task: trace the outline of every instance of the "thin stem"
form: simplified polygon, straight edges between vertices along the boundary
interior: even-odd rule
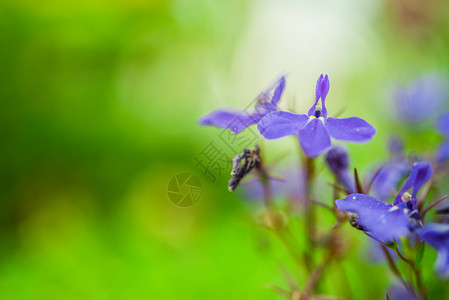
[[[315,288],[319,281],[323,273],[326,268],[330,263],[332,261],[333,257],[332,253],[330,252],[326,257],[324,261],[315,268],[309,277],[309,278],[305,286],[305,288],[303,294],[302,294],[300,299],[307,299],[311,294]]]
[[[333,190],[337,190],[346,194],[346,195],[350,195],[351,193],[351,192],[344,188],[340,186],[333,183],[329,183],[329,181],[327,184],[332,187],[335,189]]]
[[[427,299],[425,286],[423,285],[422,278],[422,271],[417,268],[416,267],[415,262],[403,256],[397,247],[396,246],[395,251],[400,258],[409,265],[415,277],[416,281],[416,286],[419,293],[423,299]]]
[[[380,245],[381,249],[383,252],[389,266],[392,272],[402,283],[407,290],[411,290],[414,294],[414,292],[411,286],[405,281],[400,272],[393,259],[387,249],[386,246],[379,242],[379,247]]]
[[[381,169],[382,171],[382,166],[381,168],[380,166],[374,175],[370,180],[367,186],[366,187],[366,192],[368,195],[374,182],[377,178],[380,173]]]
[[[354,168],[354,172],[355,182],[356,188],[358,193],[366,194],[364,190],[363,185],[362,185],[359,177],[358,172],[356,168]]]
[[[427,197],[427,195],[433,183],[434,178],[433,176],[430,180],[425,183],[422,189],[421,196],[418,200],[418,210],[421,211],[425,203],[425,201]]]
[[[306,257],[301,258],[297,253],[297,252],[294,245],[278,230],[274,230],[275,233],[279,238],[284,246],[291,256],[299,266],[305,265],[308,270],[310,266],[309,262]]]
[[[311,188],[313,184],[314,173],[315,173],[314,159],[306,157],[305,160],[305,189],[306,201],[305,206],[306,204],[305,213],[305,226],[307,234],[307,237],[310,248],[310,252],[314,253],[313,252],[315,247],[315,243],[314,238],[316,233],[315,222],[316,222],[315,209],[314,205],[311,205],[311,195],[312,193]]]
[[[434,207],[440,203],[444,200],[448,198],[449,198],[449,195],[445,195],[428,206],[423,210],[421,220],[423,220],[427,212]]]
[[[334,208],[333,208],[330,206],[324,203],[314,200],[310,199],[309,201],[312,203],[327,209],[332,212],[334,212]]]

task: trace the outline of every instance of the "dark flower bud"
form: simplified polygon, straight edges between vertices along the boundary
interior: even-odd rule
[[[332,172],[338,175],[340,175],[347,170],[348,170],[349,164],[349,158],[347,152],[345,148],[337,145],[338,146],[333,146],[328,152],[326,155],[326,161]]]

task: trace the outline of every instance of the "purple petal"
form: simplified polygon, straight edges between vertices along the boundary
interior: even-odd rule
[[[446,103],[449,93],[447,81],[443,73],[431,72],[421,76],[407,86],[399,88],[395,91],[394,98],[397,114],[399,118],[408,123],[419,123],[435,117],[435,115],[439,113]]]
[[[363,119],[356,117],[351,117],[349,118],[338,119],[336,118],[327,118],[326,126],[329,133],[331,137],[340,140],[355,142],[366,142],[372,139],[376,132],[375,128]]]
[[[240,132],[249,126],[258,122],[263,116],[259,114],[247,114],[243,112],[222,110],[215,110],[199,119],[199,125],[209,125],[224,129],[226,128],[231,130],[236,134]]]
[[[334,145],[327,153],[325,157],[327,163],[333,173],[336,174],[348,170],[349,166],[349,158],[347,150],[345,147],[338,145]]]
[[[390,204],[378,200],[370,196],[362,194],[352,194],[346,198],[335,201],[335,203],[339,210],[356,213],[358,218],[358,223],[364,230],[369,232],[376,238],[385,242],[391,241],[405,235],[409,232],[408,226],[409,220],[407,213],[403,210]]]
[[[447,141],[443,143],[438,147],[436,155],[436,159],[438,163],[441,163],[449,159],[449,141]]]
[[[328,93],[330,89],[330,82],[328,76],[329,75],[325,75],[323,79],[321,80],[320,87],[320,96],[323,102],[323,106]]]
[[[449,224],[443,224],[431,223],[426,225],[418,231],[418,234],[421,239],[436,249],[438,253],[437,259],[435,264],[435,268],[438,274],[443,277],[449,277]]]
[[[275,107],[279,101],[282,94],[284,90],[285,86],[285,78],[283,75],[279,80],[278,84],[275,89],[272,97],[271,102]]]
[[[404,288],[404,286],[402,285],[392,285],[394,286],[390,287],[387,293],[389,297],[388,299],[393,300],[419,300],[419,299],[413,292],[408,289]],[[398,256],[393,252],[396,257]],[[391,251],[393,250],[389,249],[387,249]]]
[[[410,189],[413,189],[412,194],[412,203],[416,206],[416,196],[419,190],[425,182],[426,182],[432,177],[433,173],[432,167],[431,167],[430,163],[423,161],[425,162],[418,162],[414,163],[409,177],[396,197],[394,201],[394,206],[402,202],[401,198],[404,192]]]
[[[446,113],[438,118],[436,124],[438,130],[444,135],[448,137],[449,137],[449,113]]]
[[[321,83],[324,77],[323,74],[321,74],[318,79],[316,85],[316,97],[315,104],[317,103],[321,96]]]
[[[392,197],[392,192],[397,191],[399,182],[407,176],[409,171],[409,163],[405,160],[395,160],[386,163],[380,168],[379,172],[375,178],[372,184],[372,192],[375,197],[380,200],[384,200]]]
[[[295,135],[300,128],[304,127],[309,119],[308,115],[302,114],[295,114],[290,112],[280,111],[276,111],[268,114],[260,120],[257,126],[260,133],[267,139],[274,139],[279,138],[290,135]]]
[[[279,174],[285,178],[284,180],[275,177],[269,176],[269,180],[271,187],[273,196],[277,197],[288,198],[295,202],[301,202],[304,198],[304,190],[303,185],[304,179],[301,172],[299,172],[291,163],[288,168],[289,169],[281,170]],[[247,198],[262,201],[263,197],[263,190],[264,190],[259,178],[255,178],[252,182],[251,180],[247,181],[242,185],[244,194]]]
[[[321,98],[322,102],[322,106],[320,115],[324,117],[325,119],[327,116],[327,110],[325,104],[325,100],[329,91],[330,87],[330,83],[327,75],[323,77],[323,74],[321,74],[317,81],[316,88],[316,97],[315,102],[309,110],[308,112],[308,116],[315,116],[316,108],[317,105],[320,98]]]
[[[394,159],[402,159],[403,157],[404,149],[404,145],[403,141],[399,138],[395,136],[391,138],[390,137],[389,145],[389,149],[391,158]]]
[[[312,158],[318,156],[331,147],[331,142],[330,137],[328,133],[324,124],[324,119],[320,118],[312,118],[305,126],[298,131],[298,136],[300,144],[303,150],[307,156]]]

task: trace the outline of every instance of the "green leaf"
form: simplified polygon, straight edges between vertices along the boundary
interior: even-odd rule
[[[425,246],[425,243],[423,242],[421,243],[420,243],[415,259],[415,268],[418,269],[423,258]]]
[[[397,243],[398,242],[394,241],[388,244],[384,244],[385,246],[395,251],[396,251],[397,247]]]

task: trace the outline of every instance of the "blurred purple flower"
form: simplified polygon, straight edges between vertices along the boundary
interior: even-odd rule
[[[329,77],[322,74],[317,80],[315,102],[310,109],[307,114],[299,114],[283,111],[275,111],[268,114],[260,120],[257,127],[261,134],[268,139],[275,139],[291,135],[297,135],[301,146],[303,150],[308,157],[317,157],[331,147],[331,137],[335,139],[353,142],[366,142],[372,139],[376,131],[374,127],[361,118],[356,117],[344,118],[340,119],[336,118],[328,117],[325,101],[330,88]],[[322,105],[318,102],[321,100]]]
[[[338,180],[348,191],[352,193],[356,191],[355,188],[355,182],[351,175],[349,171],[349,158],[346,149],[342,146],[336,145],[329,150],[326,155],[326,161],[329,167],[334,174]]]
[[[442,134],[446,139],[443,143],[441,143],[437,150],[436,155],[436,159],[438,163],[441,163],[449,159],[449,113],[445,113],[437,119],[436,126],[437,128]]]
[[[272,192],[274,196],[286,197],[290,200],[298,203],[303,201],[304,197],[304,180],[301,171],[296,168],[290,168],[279,172],[280,175],[285,178],[285,180],[275,177],[269,177],[270,181]],[[247,198],[252,199],[258,200],[263,199],[263,186],[258,178],[254,178],[254,179],[247,182],[243,185],[244,189],[244,193]]]
[[[449,92],[445,77],[438,73],[434,72],[430,72],[418,78],[409,85],[404,87],[396,88],[393,95],[397,116],[407,123],[419,123],[435,117],[443,107],[448,98]]]
[[[357,214],[357,224],[365,231],[371,233],[376,239],[387,243],[407,234],[414,225],[412,218],[416,219],[418,216],[416,194],[425,182],[429,180],[433,173],[432,169],[429,163],[425,162],[418,162],[413,165],[410,175],[403,187],[396,197],[393,204],[384,202],[370,196],[362,194],[352,194],[344,199],[335,201],[337,207],[342,211],[349,212]],[[404,193],[412,188],[412,195]]]
[[[425,242],[436,249],[438,253],[436,262],[435,263],[435,267],[436,271],[441,277],[445,278],[449,277],[449,224],[443,224],[431,223],[426,225],[418,231],[419,237]]]
[[[270,101],[270,89],[264,92],[259,96],[255,107],[255,111],[248,113],[245,111],[233,111],[225,109],[218,109],[200,118],[198,123],[201,125],[211,125],[220,128],[229,129],[236,134],[237,134],[249,126],[257,123],[267,114],[277,110],[277,105],[282,95],[285,85],[285,78],[283,75],[278,81]]]
[[[382,263],[386,261],[385,255],[382,249],[381,250],[381,245],[376,241],[372,239],[369,239],[369,244],[366,246],[370,248],[363,252],[364,254],[368,253],[368,258],[375,263]],[[396,260],[398,257],[395,251],[387,247],[385,247],[388,252],[393,260]]]
[[[413,291],[407,289],[402,285],[394,285],[389,288],[389,289],[387,293],[390,300],[418,300],[419,298],[415,295]]]

